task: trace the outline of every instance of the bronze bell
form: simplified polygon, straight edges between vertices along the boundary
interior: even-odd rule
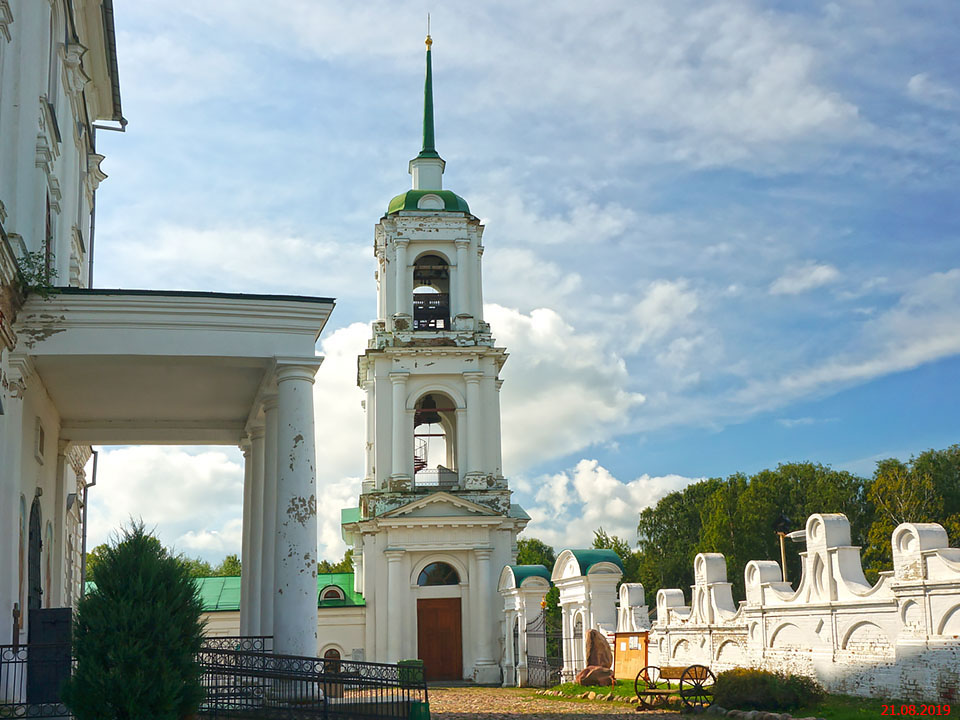
[[[440,423],[440,416],[436,409],[437,405],[435,400],[432,395],[426,395],[420,403],[420,407],[416,415],[415,426],[426,424]]]

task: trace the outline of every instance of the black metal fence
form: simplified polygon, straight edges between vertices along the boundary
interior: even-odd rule
[[[341,719],[392,718],[403,719],[428,717],[427,690],[422,667],[411,667],[331,659],[321,659],[282,655],[241,649],[225,649],[206,646],[198,657],[203,670],[203,682],[206,694],[199,713],[212,718],[235,718],[242,717],[280,719],[307,718]]]
[[[203,670],[201,681],[206,692],[199,713],[206,717],[223,719],[246,718],[286,720],[305,718],[321,718],[335,720],[396,719],[411,720],[428,717],[427,689],[422,666],[403,666],[272,654],[272,637],[207,637],[197,658]],[[73,662],[69,645],[41,645],[0,646],[0,718],[70,718],[69,710],[60,702],[59,689],[72,672]]]
[[[69,717],[69,712],[61,701],[60,691],[64,682],[69,678],[72,671],[73,664],[70,644],[22,644],[18,645],[0,645],[0,718],[52,718]]]

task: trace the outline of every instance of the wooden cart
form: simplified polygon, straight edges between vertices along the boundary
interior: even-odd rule
[[[635,691],[642,709],[654,709],[666,704],[668,696],[677,694],[688,709],[704,709],[713,704],[713,689],[716,679],[712,671],[704,665],[678,666],[656,666],[650,665],[641,669],[635,678]],[[675,686],[670,681],[678,681]]]

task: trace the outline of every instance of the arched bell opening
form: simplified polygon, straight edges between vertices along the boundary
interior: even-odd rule
[[[445,259],[436,254],[425,254],[415,261],[413,271],[413,330],[446,330],[450,328],[449,274],[449,265]]]
[[[457,429],[456,406],[448,396],[438,393],[427,393],[416,402],[414,413],[414,463],[415,483],[416,487],[452,487],[457,485],[459,476],[457,457]]]

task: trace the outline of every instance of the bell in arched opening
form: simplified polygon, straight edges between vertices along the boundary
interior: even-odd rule
[[[440,416],[437,410],[437,404],[433,395],[426,395],[420,402],[415,415],[415,427],[425,424],[434,424],[440,422]]]

